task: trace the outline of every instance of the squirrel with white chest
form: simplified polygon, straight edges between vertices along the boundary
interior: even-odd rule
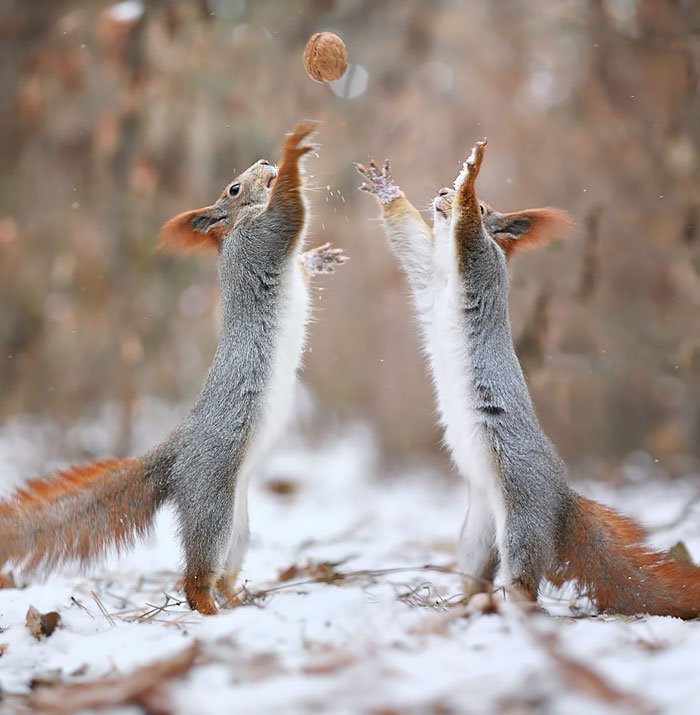
[[[217,612],[216,591],[225,603],[236,603],[235,583],[248,543],[247,484],[252,471],[280,431],[291,406],[293,390],[305,340],[309,308],[309,277],[331,272],[347,258],[327,244],[302,254],[307,218],[300,161],[314,147],[304,142],[315,127],[302,123],[285,140],[279,170],[265,160],[258,161],[230,183],[212,206],[179,214],[161,229],[161,246],[169,250],[217,250],[222,300],[223,324],[219,344],[201,394],[182,423],[165,440],[140,458],[103,461],[62,471],[48,478],[31,481],[0,504],[0,567],[12,562],[30,570],[47,570],[72,559],[87,564],[104,555],[112,547],[126,547],[149,530],[159,507],[168,501],[176,510],[185,559],[184,589],[190,606],[205,615]]]
[[[681,562],[666,554],[650,549],[644,529],[630,519],[575,492],[567,483],[565,466],[539,424],[513,344],[509,315],[507,257],[523,248],[543,244],[562,235],[571,223],[566,213],[550,208],[502,214],[476,199],[475,183],[487,149],[485,140],[475,145],[452,189],[442,189],[434,201],[434,228],[430,228],[392,180],[389,164],[355,165],[366,181],[361,188],[375,195],[382,206],[384,227],[390,243],[408,279],[430,363],[447,444],[457,468],[469,485],[469,504],[458,547],[459,570],[470,577],[464,583],[467,597],[488,587],[498,568],[509,592],[519,599],[535,601],[544,578],[559,586],[573,580],[580,594],[588,596],[599,611],[633,614],[642,613],[690,618],[700,615],[700,568]]]

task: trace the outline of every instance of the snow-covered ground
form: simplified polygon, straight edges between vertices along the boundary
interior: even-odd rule
[[[700,698],[700,622],[685,623],[671,618],[592,618],[571,610],[564,595],[551,593],[542,600],[550,615],[526,615],[508,603],[500,613],[468,615],[457,605],[461,586],[459,576],[425,568],[426,564],[453,566],[455,541],[465,509],[465,487],[448,475],[410,473],[381,478],[370,433],[360,427],[346,427],[313,448],[294,438],[273,456],[251,488],[252,540],[243,575],[249,604],[207,619],[184,607],[178,581],[179,552],[171,513],[162,513],[153,537],[132,552],[84,574],[66,572],[21,588],[0,590],[0,684],[5,697],[0,703],[0,712],[26,712],[23,697],[35,677],[77,682],[129,673],[199,644],[194,663],[180,679],[166,680],[150,712],[194,714],[299,713],[567,713],[698,713]],[[682,538],[696,557],[700,554],[700,521],[697,510],[686,509],[699,488],[699,479],[625,487],[614,493],[599,486],[584,491],[646,521],[660,547]],[[16,478],[18,453],[37,434],[15,429],[0,434],[0,486]],[[23,624],[29,606],[60,613],[62,624],[50,637],[37,642]],[[140,705],[111,707],[110,713],[142,713]],[[339,574],[349,575],[333,582],[312,582],[312,576]]]

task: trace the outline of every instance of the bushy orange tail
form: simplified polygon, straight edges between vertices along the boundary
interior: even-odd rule
[[[62,562],[75,560],[85,564],[104,555],[112,546],[118,548],[130,545],[151,526],[159,501],[155,484],[144,476],[144,462],[138,459],[102,461],[62,471],[50,477],[31,481],[7,500],[0,503],[0,569],[9,562],[19,565],[26,571],[50,569]]]
[[[672,616],[687,619],[700,615],[700,568],[678,561],[669,554],[653,551],[646,544],[648,535],[642,527],[630,519],[592,500],[576,495],[563,540],[557,555],[557,566],[548,576],[557,586],[574,579],[581,594],[587,596],[595,603],[599,610],[631,615],[641,613]]]

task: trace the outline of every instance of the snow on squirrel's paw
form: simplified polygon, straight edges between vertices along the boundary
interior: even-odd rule
[[[462,169],[456,178],[454,183],[454,187],[457,191],[465,182],[473,183],[478,175],[486,152],[487,140],[485,137],[483,140],[477,142],[473,147],[469,156],[463,164]]]
[[[307,271],[311,276],[334,273],[336,266],[341,265],[349,260],[349,256],[345,255],[342,248],[333,248],[329,242],[318,247],[305,252],[301,257],[302,262]]]
[[[359,189],[376,195],[381,204],[387,204],[403,195],[400,189],[393,181],[389,161],[386,160],[381,168],[374,159],[370,159],[368,167],[356,161],[355,164],[356,169],[367,181],[363,182]]]

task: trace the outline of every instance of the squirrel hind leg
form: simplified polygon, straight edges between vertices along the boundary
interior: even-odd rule
[[[470,488],[469,507],[461,531],[458,544],[458,569],[462,573],[464,598],[467,600],[477,593],[490,592],[499,563],[499,555],[496,545],[496,528],[487,495],[481,490]]]
[[[225,490],[217,490],[212,495],[209,503],[200,502],[201,510],[194,515],[183,510],[181,514],[181,533],[185,554],[184,590],[189,604],[193,609],[205,615],[212,615],[218,612],[214,594],[214,589],[218,578],[224,570],[227,552],[231,539],[233,523],[233,506],[227,509],[225,505],[234,501]]]
[[[519,601],[536,601],[540,584],[545,575],[552,556],[548,551],[546,544],[550,541],[554,544],[553,538],[549,540],[546,534],[540,534],[533,530],[531,524],[522,519],[507,519],[505,526],[505,539],[499,538],[499,548],[503,579],[509,592]]]
[[[214,596],[213,589],[216,579],[216,575],[211,572],[202,572],[200,573],[186,573],[184,580],[184,588],[188,603],[192,609],[204,615],[214,615],[218,613],[218,608]]]
[[[533,603],[537,601],[538,589],[539,584],[529,579],[526,581],[521,578],[512,579],[506,590],[516,602],[525,603]]]
[[[237,583],[239,574],[239,570],[227,571],[219,577],[216,582],[216,590],[220,596],[223,602],[223,606],[227,608],[234,608],[243,604],[241,597],[244,588],[237,588]]]
[[[470,572],[462,568],[458,569],[463,574],[462,583],[463,600],[467,602],[475,595],[482,593],[491,593],[494,587],[493,585],[499,564],[499,560],[498,551],[493,547],[489,552],[486,560],[480,570]]]

